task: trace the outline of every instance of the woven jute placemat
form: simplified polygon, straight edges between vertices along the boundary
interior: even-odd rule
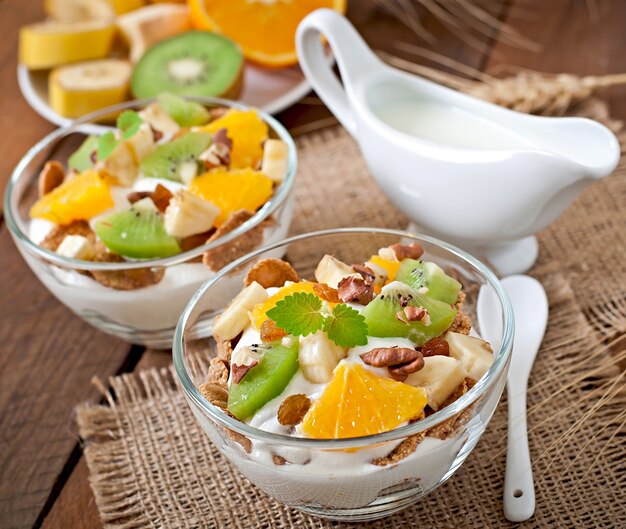
[[[615,528],[626,526],[626,447],[624,441],[626,394],[624,387],[626,340],[622,340],[626,325],[626,232],[625,225],[626,181],[622,170],[593,186],[556,223],[540,235],[540,258],[532,273],[539,278],[547,290],[550,306],[550,323],[530,380],[529,407],[530,446],[536,483],[537,506],[534,518],[519,527]],[[175,383],[172,370],[150,370],[111,379],[105,405],[81,405],[76,412],[97,505],[106,528],[317,528],[341,526],[286,508],[255,488],[220,455],[197,424]],[[392,207],[370,178],[355,143],[341,128],[314,133],[299,139],[300,168],[296,196],[298,206],[291,230],[296,233],[331,227],[360,225],[405,228],[408,220]],[[444,485],[416,505],[387,519],[361,526],[388,528],[405,527],[462,528],[512,527],[502,516],[501,508],[506,442],[506,406],[504,398],[482,439],[460,470]],[[605,105],[592,101],[578,112],[608,122]]]

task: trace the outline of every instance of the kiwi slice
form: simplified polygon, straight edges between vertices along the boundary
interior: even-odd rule
[[[68,159],[68,167],[80,173],[92,167],[93,165],[92,154],[98,149],[99,137],[90,134],[81,145]]]
[[[179,125],[183,127],[201,126],[209,122],[211,114],[203,105],[192,101],[188,101],[183,98],[167,92],[158,95],[158,101],[163,110]]]
[[[182,96],[218,96],[234,99],[238,96],[242,86],[244,59],[240,49],[236,44],[227,38],[218,34],[204,31],[189,31],[162,41],[151,47],[135,65],[131,79],[131,88],[135,97],[140,98],[155,97],[161,93],[168,92]]]
[[[378,337],[404,337],[410,339],[419,346],[444,333],[452,323],[457,311],[451,305],[422,294],[405,284],[398,281],[394,281],[383,288],[382,292],[364,308],[361,314],[365,317],[368,328],[368,335]],[[398,319],[397,314],[406,306],[423,307],[428,311],[430,320],[428,325],[420,321],[405,323]]]
[[[181,182],[182,181],[182,173],[186,171],[190,163],[197,164],[198,156],[209,147],[212,141],[212,136],[208,133],[189,132],[183,136],[167,143],[158,146],[147,156],[141,162],[140,169],[144,176],[171,180]]]
[[[115,253],[132,258],[155,258],[166,257],[180,253],[181,250],[176,239],[168,234],[165,230],[162,218],[157,210],[141,207],[132,207],[128,210],[115,213],[100,221],[95,224],[94,230],[105,246]]]
[[[410,286],[416,290],[423,288],[428,289],[423,293],[428,296],[446,303],[452,304],[456,302],[462,286],[458,281],[448,275],[436,264],[432,262],[426,262],[410,259],[404,259],[401,263],[396,275],[395,279]]]
[[[298,340],[289,348],[282,345],[272,345],[265,351],[257,365],[250,369],[238,384],[231,384],[229,388],[228,410],[240,420],[244,420],[250,417],[265,404],[282,393],[299,368],[298,357]]]

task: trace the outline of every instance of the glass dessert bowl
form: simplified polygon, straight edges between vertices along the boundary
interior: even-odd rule
[[[9,230],[21,254],[40,281],[66,306],[97,328],[131,342],[157,348],[169,348],[179,315],[195,291],[223,266],[258,247],[285,238],[291,222],[294,180],[297,166],[296,145],[282,125],[264,112],[233,102],[212,98],[196,98],[192,101],[166,96],[156,101],[133,101],[94,113],[65,128],[54,131],[30,149],[14,170],[5,194],[4,209]],[[115,127],[106,127],[103,123],[116,123]]]
[[[406,508],[447,480],[463,463],[482,435],[500,398],[506,379],[514,332],[511,306],[497,279],[483,264],[460,250],[435,239],[393,230],[366,228],[349,228],[309,233],[269,245],[234,262],[201,287],[185,309],[175,333],[173,352],[175,370],[195,419],[224,456],[255,484],[279,501],[305,512],[335,520],[360,521],[377,519]],[[501,330],[493,349],[480,339],[480,329],[473,317],[478,294],[491,297]],[[275,258],[285,255],[289,265]]]

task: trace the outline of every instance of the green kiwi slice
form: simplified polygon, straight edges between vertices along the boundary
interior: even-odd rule
[[[80,173],[92,167],[93,165],[92,155],[98,149],[99,139],[97,136],[89,135],[81,145],[68,159],[68,167]]]
[[[197,164],[198,158],[210,145],[212,141],[212,136],[208,133],[190,132],[179,138],[158,146],[147,156],[141,161],[140,168],[142,173],[145,177],[149,177],[167,179],[180,182],[183,181],[183,172],[185,172],[190,164]]]
[[[180,253],[181,249],[176,239],[168,234],[165,230],[162,218],[157,210],[140,207],[132,207],[128,210],[115,213],[100,221],[95,224],[94,230],[105,246],[115,253],[132,258],[155,258],[166,257]]]
[[[163,110],[179,125],[183,127],[201,126],[209,122],[210,118],[210,112],[202,105],[192,101],[188,101],[183,98],[167,92],[158,95],[158,101]]]
[[[146,52],[135,66],[131,78],[131,89],[136,98],[150,98],[166,92],[182,96],[210,96],[234,99],[238,96],[242,86],[244,59],[239,47],[229,39],[218,34],[204,31],[189,31],[162,41],[153,46]]]
[[[383,288],[382,292],[364,308],[361,314],[365,317],[368,328],[368,335],[378,337],[404,337],[410,339],[419,346],[444,333],[453,322],[457,311],[451,305],[419,293],[412,288],[398,281],[394,281]],[[428,312],[430,320],[429,324],[418,321],[405,323],[399,319],[397,315],[405,306],[424,307]]]
[[[291,347],[286,347],[282,345],[272,345],[263,354],[258,364],[251,369],[238,384],[232,383],[229,388],[228,410],[240,420],[244,420],[250,417],[260,408],[268,402],[282,393],[299,368],[298,357],[298,342],[296,339]]]
[[[458,281],[448,275],[436,264],[432,262],[425,262],[412,259],[404,259],[401,263],[396,275],[396,280],[406,284],[417,290],[423,288],[428,289],[423,293],[428,296],[449,304],[455,303],[462,286]]]

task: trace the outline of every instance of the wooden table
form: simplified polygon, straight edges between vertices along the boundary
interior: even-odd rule
[[[58,302],[35,278],[19,255],[4,225],[0,222],[0,458],[0,527],[5,529],[43,527],[47,529],[72,527],[101,528],[73,418],[74,405],[89,399],[97,401],[99,396],[91,381],[95,375],[105,382],[109,376],[171,362],[169,353],[146,350],[100,333],[83,322]],[[431,16],[424,15],[423,23],[436,39],[430,48],[480,70],[488,71],[506,63],[551,72],[565,71],[581,74],[626,72],[626,2],[619,0],[483,0],[499,20],[505,21],[542,48],[540,52],[533,53],[508,45],[500,32],[491,30],[473,32],[471,43],[465,43]],[[13,168],[28,147],[54,128],[30,109],[19,93],[15,75],[18,26],[42,19],[42,0],[0,0],[0,87],[0,128],[1,132],[0,189]],[[410,58],[395,48],[395,43],[401,41],[424,45],[410,30],[371,1],[351,0],[348,14],[372,47]],[[312,96],[277,116],[296,133],[332,123],[329,112]],[[626,119],[626,91],[626,87],[606,94],[614,116]]]

